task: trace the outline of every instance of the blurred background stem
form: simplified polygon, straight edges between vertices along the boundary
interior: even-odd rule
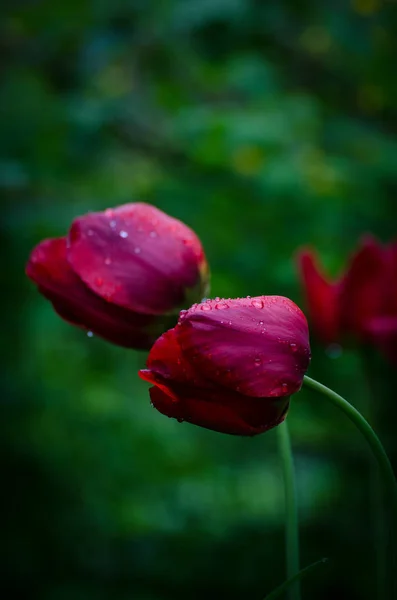
[[[370,516],[371,520],[372,532],[374,540],[374,550],[376,581],[376,598],[387,598],[387,595],[390,583],[387,576],[388,548],[388,539],[384,511],[385,509],[382,485],[381,484],[379,471],[372,456],[369,467],[369,499],[371,515]],[[361,377],[363,382],[364,392],[362,405],[362,409],[366,418],[374,429],[380,432],[381,426],[376,404],[378,400],[379,393],[376,383],[377,376],[374,372],[374,362],[371,350],[366,345],[362,345],[360,349],[361,369]]]
[[[299,571],[299,534],[298,511],[296,486],[293,459],[290,438],[287,422],[285,420],[277,429],[279,451],[282,465],[285,495],[285,529],[286,551],[286,559],[287,579],[293,578]],[[288,593],[289,600],[300,600],[300,582],[298,578],[289,586]]]
[[[304,383],[309,387],[323,394],[329,400],[343,411],[350,420],[354,423],[364,436],[368,442],[372,450],[374,457],[378,463],[378,479],[383,479],[383,484],[388,496],[389,506],[392,512],[392,526],[394,545],[394,550],[396,546],[397,512],[397,482],[389,459],[378,437],[364,417],[348,402],[341,396],[329,388],[305,375]],[[393,552],[388,559],[390,567],[390,577],[394,570],[394,563]],[[382,593],[385,593],[385,578],[383,578],[382,585]],[[378,493],[380,503],[382,493],[382,488]],[[375,480],[372,485],[376,485]],[[382,598],[386,596],[376,596]],[[377,544],[378,539],[374,540]]]

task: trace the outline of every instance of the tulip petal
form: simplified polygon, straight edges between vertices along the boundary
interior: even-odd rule
[[[111,305],[88,289],[72,270],[66,258],[66,239],[62,238],[43,240],[32,252],[26,270],[27,275],[36,283],[41,293],[52,302],[54,308],[61,317],[74,324],[82,327],[116,344],[127,347],[142,348],[149,348],[156,336],[156,332],[150,332],[154,319],[145,315],[136,314],[116,306]],[[159,324],[155,323],[161,329],[163,325]]]
[[[168,392],[163,388],[153,387],[149,390],[152,403],[157,410],[168,417],[174,418],[181,422],[185,421],[210,430],[233,435],[250,436],[262,433],[276,426],[285,419],[289,404],[289,398],[278,399],[258,398],[248,398],[232,392],[222,392],[216,391],[209,395],[205,391],[194,388],[181,388],[179,397],[173,392]]]
[[[305,296],[311,323],[317,336],[323,343],[328,344],[339,340],[338,308],[337,297],[338,285],[328,281],[320,269],[315,254],[310,250],[299,252],[298,259],[298,263]]]
[[[287,298],[276,296],[261,296],[259,297],[217,301],[213,300],[194,306],[180,317],[179,326],[175,328],[176,336],[184,355],[198,373],[208,381],[246,395],[258,398],[263,397],[288,396],[299,390],[310,360],[310,352],[308,328],[306,318],[297,306]]]
[[[341,327],[343,331],[365,337],[369,321],[382,311],[385,289],[385,282],[388,278],[388,263],[384,249],[376,240],[369,236],[363,240],[361,247],[351,260],[350,266],[341,283],[339,303],[340,307]]]
[[[161,314],[172,311],[183,304],[189,289],[201,284],[203,271],[206,264],[201,244],[195,233],[185,225],[154,207],[143,203],[133,203],[102,212],[88,214],[75,220],[72,225],[68,240],[69,244],[67,258],[74,271],[91,290],[104,299],[122,307],[144,314]]]
[[[187,382],[193,385],[198,384],[198,375],[188,361],[183,355],[179,343],[175,334],[175,328],[166,332],[157,339],[150,352],[147,362],[147,369],[139,371],[140,376],[147,381],[153,383],[157,383],[161,380],[172,380],[176,382],[185,383]]]

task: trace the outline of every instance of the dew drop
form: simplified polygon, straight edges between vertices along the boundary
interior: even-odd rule
[[[119,232],[119,236],[124,239],[128,237],[128,233],[124,230],[122,230]]]
[[[210,304],[205,303],[200,305],[200,309],[203,311],[210,311],[212,308]]]
[[[104,261],[105,265],[110,265],[111,263],[112,262],[110,257],[106,257]]]
[[[261,309],[264,307],[264,304],[262,300],[252,300],[251,303],[252,306],[256,308]]]
[[[218,302],[220,301],[220,297],[218,295],[216,298],[215,296],[215,301]]]
[[[224,310],[229,308],[229,307],[226,303],[222,302],[221,303],[217,303],[215,306],[216,309],[220,310]]]
[[[141,248],[139,247],[135,247],[134,252],[136,254],[140,254],[141,252]]]
[[[104,214],[105,214],[106,217],[113,217],[113,209],[108,209],[110,208],[106,209]]]
[[[92,338],[94,335],[95,334],[91,331],[88,331],[87,333],[87,337]]]
[[[158,236],[157,232],[153,231],[152,230],[149,234],[149,237],[154,238],[156,238]]]
[[[94,235],[94,231],[91,229],[90,228],[87,232],[87,235],[90,237]]]
[[[262,326],[264,325],[264,321],[259,321],[259,325]]]
[[[283,393],[287,392],[288,390],[288,384],[286,383],[282,383],[281,385],[281,389]]]
[[[184,419],[180,417],[177,417],[178,424],[179,423],[180,423],[184,422]]]
[[[109,225],[111,229],[115,229],[117,224],[116,221],[117,220],[112,219],[114,220],[110,220]]]
[[[298,348],[296,343],[290,343],[289,345],[292,352],[297,352]]]
[[[262,363],[262,361],[260,357],[258,357],[254,359],[254,363],[256,367],[259,367]]]

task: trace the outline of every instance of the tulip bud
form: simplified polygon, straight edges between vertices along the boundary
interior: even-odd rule
[[[223,300],[211,300],[192,306],[188,311],[182,311],[177,326],[163,334],[155,343],[149,355],[146,369],[140,371],[140,376],[154,385],[150,390],[151,402],[162,414],[216,431],[238,435],[252,436],[270,429],[283,421],[287,412],[291,395],[299,390],[310,361],[309,333],[305,316],[291,300],[277,296],[260,296],[260,297]]]
[[[25,272],[37,285],[40,292],[49,299],[60,316],[71,323],[84,328],[118,345],[136,348],[149,348],[157,337],[176,322],[180,308],[202,298],[208,292],[209,272],[202,245],[194,232],[185,225],[154,207],[143,203],[135,203],[96,213],[90,213],[74,221],[67,237],[44,240],[32,252]]]

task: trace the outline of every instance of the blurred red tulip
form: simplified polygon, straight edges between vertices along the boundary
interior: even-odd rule
[[[290,395],[299,390],[310,361],[310,348],[307,321],[300,309],[289,299],[277,296],[259,296],[261,297],[223,300],[216,299],[197,304],[186,311],[182,311],[177,325],[158,339],[150,352],[146,370],[140,370],[140,376],[154,385],[150,390],[151,402],[161,413],[181,421],[186,421],[212,430],[231,434],[249,436],[256,435],[276,426],[284,420],[289,406]]]
[[[205,256],[200,242],[194,232],[185,225],[154,207],[143,203],[135,203],[80,217],[73,222],[67,237],[44,240],[32,252],[25,272],[37,285],[40,292],[51,301],[58,314],[69,322],[84,328],[118,345],[135,348],[150,348],[155,339],[176,322],[179,309],[201,299],[207,291],[209,275]]]
[[[336,342],[340,343],[350,337],[361,343],[374,343],[392,359],[397,357],[397,348],[395,344],[397,340],[397,245],[383,246],[376,240],[368,236],[363,239],[358,250],[351,260],[346,272],[336,281],[329,281],[320,270],[315,253],[311,250],[305,250],[299,253],[298,258],[301,278],[306,298],[310,320],[316,335],[325,344]]]

